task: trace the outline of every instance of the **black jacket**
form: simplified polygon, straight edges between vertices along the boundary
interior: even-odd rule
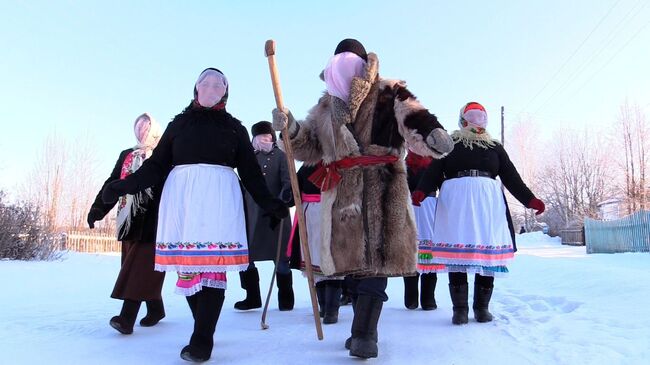
[[[126,178],[135,180],[138,192],[159,182],[174,167],[180,165],[204,163],[228,166],[236,169],[245,189],[252,195],[256,202],[266,210],[273,198],[267,187],[253,150],[246,128],[239,121],[224,110],[217,110],[197,108],[190,105],[168,125],[152,155],[136,172]]]
[[[526,207],[534,195],[523,181],[502,145],[497,144],[493,147],[486,149],[476,146],[471,149],[458,142],[455,146],[451,153],[443,159],[433,160],[418,183],[417,189],[427,194],[434,190],[439,189],[445,180],[457,177],[459,171],[475,169],[489,172],[492,178],[496,178],[498,176],[505,187],[513,196]]]
[[[157,184],[152,187],[153,199],[148,201],[145,205],[145,211],[132,217],[130,227],[128,232],[118,232],[118,240],[138,241],[147,242],[155,242],[156,236],[158,214],[160,198],[162,190],[161,188],[162,184]],[[120,178],[122,166],[127,155],[134,150],[131,148],[121,152],[109,177],[104,183],[97,196],[91,208],[97,208],[103,213],[102,218],[106,216],[116,203],[108,204],[103,203],[101,198],[102,192],[105,186],[112,181]]]

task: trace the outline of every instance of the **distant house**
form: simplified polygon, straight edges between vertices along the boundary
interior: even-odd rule
[[[612,198],[601,202],[597,204],[598,210],[598,215],[600,220],[613,220],[618,219],[622,217],[623,204],[623,200],[620,198]]]

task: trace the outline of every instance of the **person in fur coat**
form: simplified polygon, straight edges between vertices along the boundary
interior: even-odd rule
[[[508,274],[507,264],[514,258],[515,247],[513,239],[514,233],[501,184],[520,202],[540,214],[545,210],[544,203],[533,195],[523,181],[502,145],[487,133],[487,114],[481,103],[469,102],[460,109],[459,129],[451,134],[455,144],[453,151],[443,159],[433,161],[426,170],[412,196],[414,203],[420,202],[432,191],[439,188],[440,192],[435,216],[432,243],[426,264],[438,266],[437,272],[449,272],[449,289],[453,305],[452,323],[458,325],[468,323],[468,289],[467,274],[475,273],[473,305],[474,317],[479,322],[491,322],[492,316],[488,309],[493,290],[494,277]],[[496,180],[497,175],[502,182]]]
[[[355,313],[351,331],[352,336],[345,342],[352,356],[368,358],[377,356],[377,326],[383,303],[387,298],[385,290],[388,276],[402,276],[416,273],[416,234],[403,157],[405,140],[420,154],[440,158],[452,151],[453,143],[434,115],[422,106],[402,81],[380,78],[378,72],[378,57],[373,53],[367,53],[361,43],[353,39],[345,39],[337,46],[322,75],[327,91],[310,111],[304,122],[296,122],[288,110],[273,110],[274,129],[280,130],[286,126],[296,159],[318,167],[310,179],[321,191],[321,269],[326,276],[355,275],[352,291],[356,297],[353,306]]]
[[[289,212],[286,203],[270,194],[254,153],[246,128],[225,110],[228,97],[228,81],[222,71],[210,67],[200,74],[194,86],[194,98],[186,108],[169,123],[151,157],[135,172],[124,179],[111,182],[104,188],[102,198],[103,202],[112,202],[122,195],[136,193],[158,183],[165,177],[157,228],[155,266],[156,271],[177,271],[176,292],[185,296],[194,319],[194,328],[188,345],[181,350],[180,357],[187,361],[202,362],[210,359],[213,346],[213,337],[224,301],[227,270],[241,271],[249,266],[243,197],[239,180],[258,204],[273,217],[280,220],[288,216]]]
[[[154,270],[155,238],[161,187],[159,184],[139,193],[126,195],[119,199],[117,217],[117,238],[121,243],[121,267],[111,297],[124,300],[120,314],[111,318],[108,324],[122,334],[131,334],[142,301],[146,302],[147,314],[140,322],[141,327],[155,326],[165,315],[161,292],[165,274]],[[137,145],[121,152],[112,172],[100,190],[88,214],[87,221],[90,229],[94,229],[94,223],[103,219],[116,204],[103,204],[101,197],[104,187],[114,180],[124,178],[136,171],[151,154],[158,142],[162,133],[159,124],[149,114],[145,113],[137,117],[133,127],[137,141]]]

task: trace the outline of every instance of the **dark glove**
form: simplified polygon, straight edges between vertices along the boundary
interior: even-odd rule
[[[289,214],[289,210],[284,202],[279,199],[275,198],[270,200],[266,207],[266,212],[264,215],[269,217],[270,221],[270,225],[271,229],[275,229],[282,219],[286,218]]]
[[[286,189],[281,192],[281,194],[280,199],[284,202],[287,207],[291,207],[295,205],[294,199],[293,198],[293,194],[291,189]]]
[[[416,190],[411,194],[412,204],[415,206],[420,206],[421,202],[426,198],[426,196],[422,191]]]
[[[102,194],[102,201],[106,204],[113,204],[117,201],[120,196],[130,193],[134,193],[138,191],[137,188],[137,181],[134,179],[122,179],[118,180],[115,180],[111,182],[103,189]]]
[[[98,221],[102,219],[103,219],[103,213],[100,209],[96,208],[91,208],[88,214],[87,218],[87,222],[90,229],[94,229],[94,222]]]
[[[545,205],[542,201],[537,198],[533,197],[528,204],[527,207],[528,208],[536,210],[536,215],[538,215],[544,212],[545,210]]]

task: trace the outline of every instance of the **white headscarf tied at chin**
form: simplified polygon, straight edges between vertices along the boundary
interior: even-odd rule
[[[207,69],[200,75],[195,85],[197,92],[197,101],[202,107],[211,108],[221,101],[227,91],[228,86],[228,82],[225,76],[221,73],[212,69]]]

